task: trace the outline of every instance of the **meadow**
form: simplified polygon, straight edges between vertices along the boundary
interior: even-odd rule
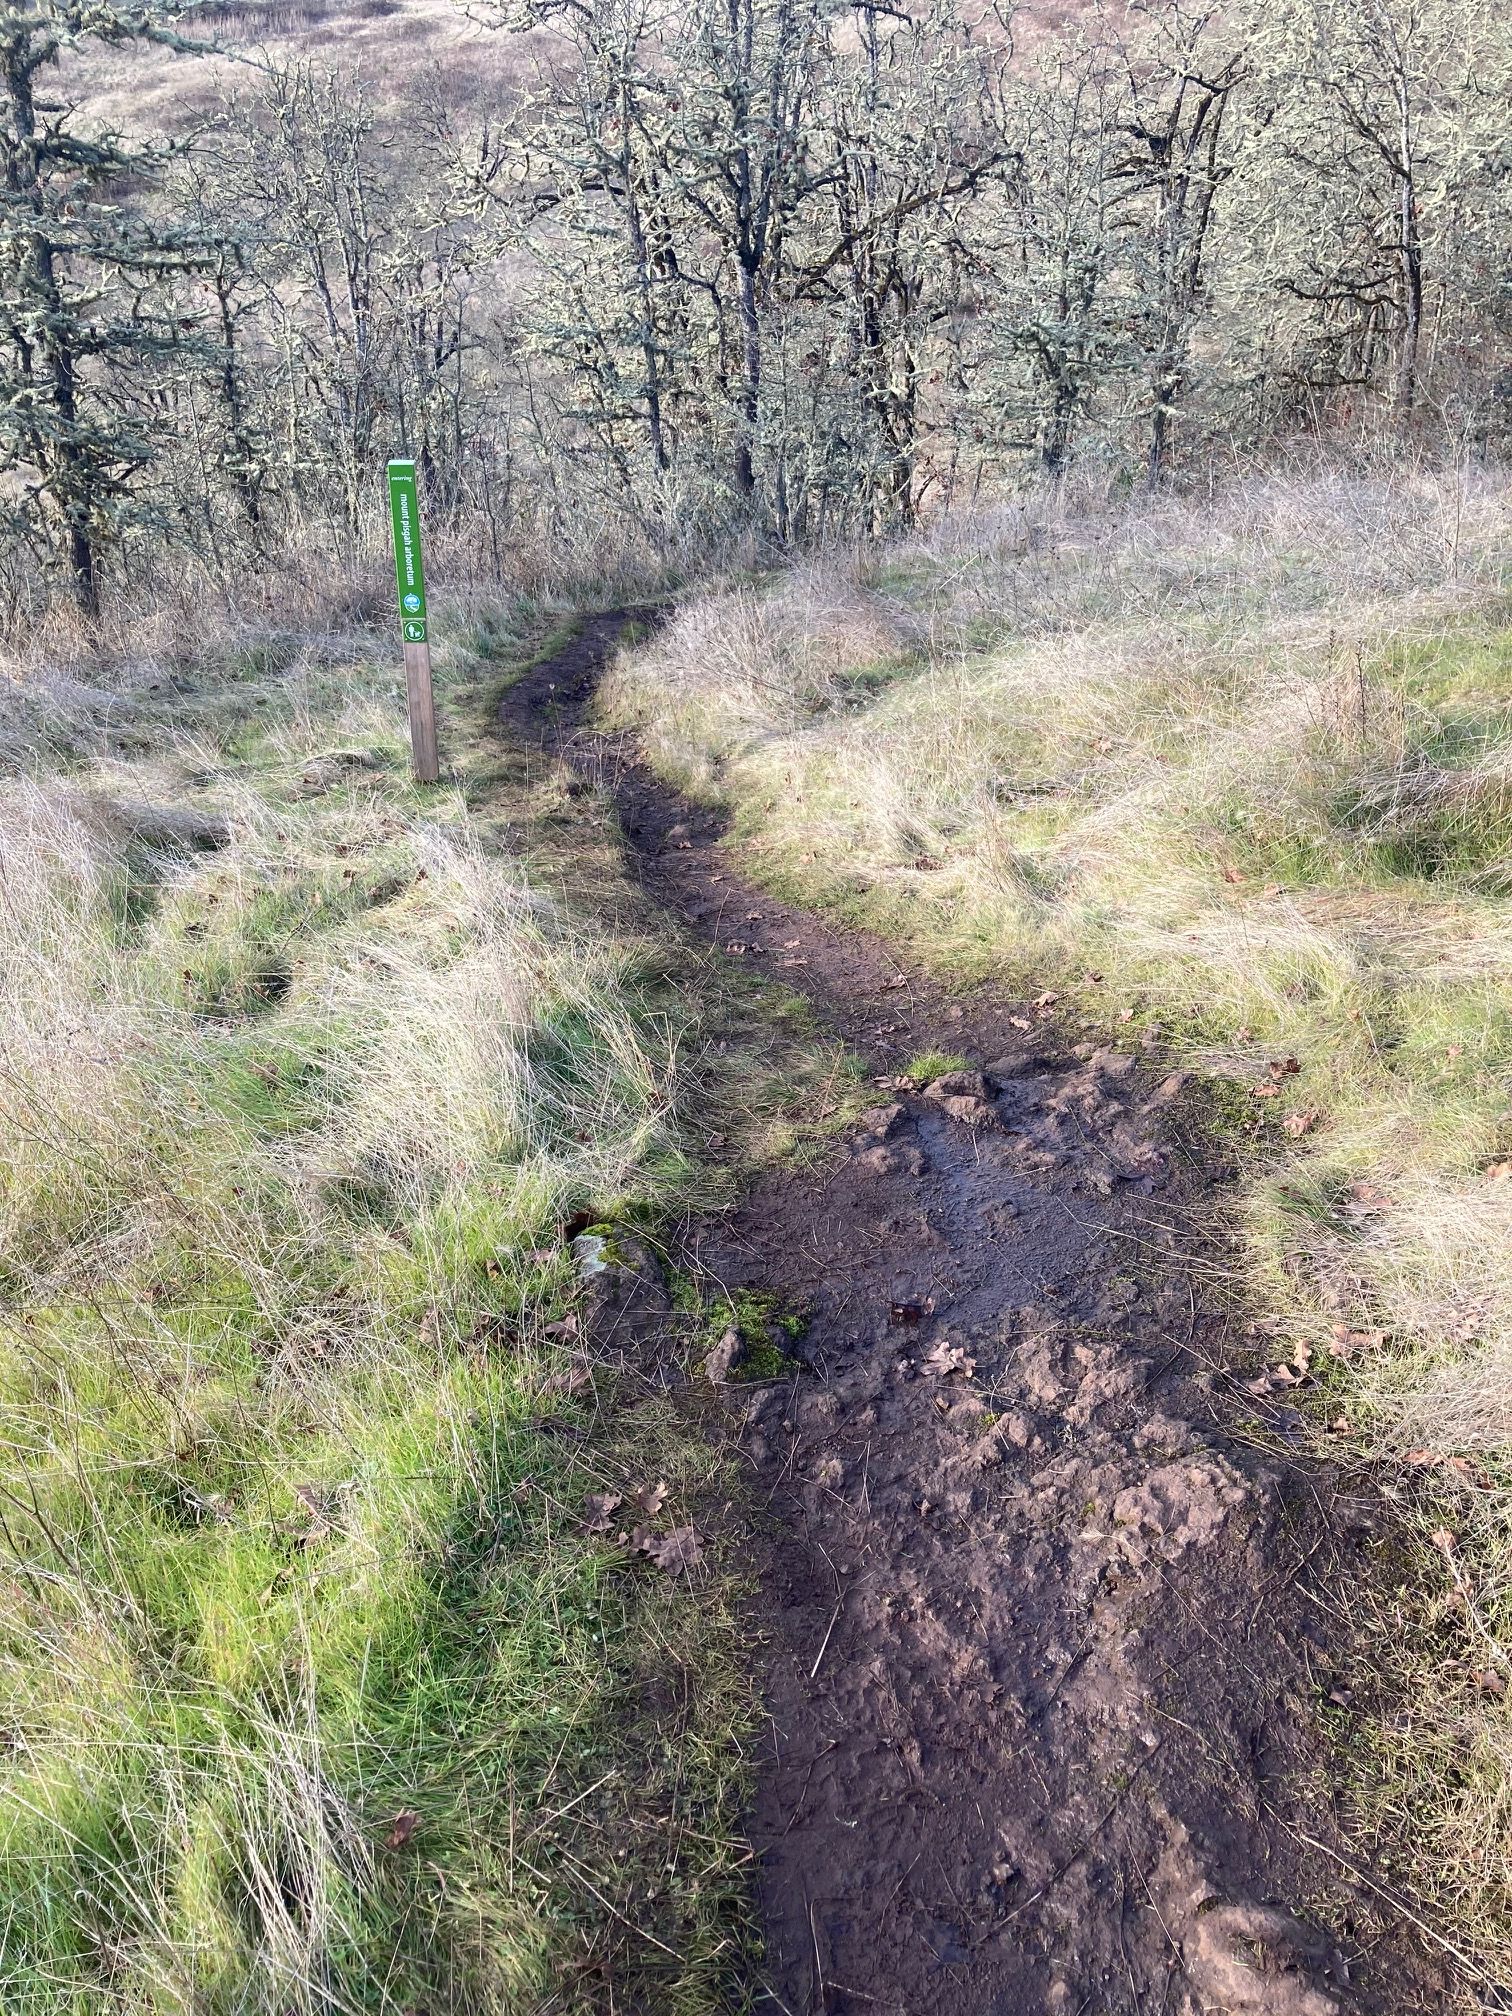
[[[655,1231],[672,1209],[723,1195],[703,1138],[723,1127],[733,1156],[781,1149],[795,1041],[687,972],[634,907],[602,807],[489,739],[489,700],[553,629],[549,610],[448,608],[438,670],[455,769],[430,793],[410,785],[394,648],[356,614],[304,629],[144,626],[134,659],[50,637],[45,672],[3,690],[0,809],[0,1693],[0,1998],[11,2011],[571,2010],[643,1990],[668,2010],[718,2007],[750,1936],[738,1834],[753,1708],[738,1619],[739,1570],[711,1534],[698,1565],[665,1574],[583,1511],[589,1493],[642,1494],[669,1530],[729,1498],[722,1454],[689,1407],[584,1333],[565,1225],[589,1215]]]

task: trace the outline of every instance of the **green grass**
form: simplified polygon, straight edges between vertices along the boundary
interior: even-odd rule
[[[34,750],[0,793],[0,1895],[0,2002],[15,2012],[516,2012],[638,2006],[697,2013],[733,2007],[750,1932],[738,1837],[752,1709],[732,1567],[714,1529],[691,1587],[583,1529],[584,1495],[666,1480],[668,1519],[699,1519],[735,1494],[694,1415],[584,1361],[561,1226],[576,1213],[644,1223],[730,1183],[701,1160],[700,1130],[728,1133],[740,1158],[786,1145],[788,1079],[834,1069],[772,1020],[669,977],[676,963],[623,889],[605,810],[482,743],[487,695],[532,642],[516,611],[441,662],[450,736],[480,738],[457,783],[421,794],[409,787],[393,668],[363,640],[317,653],[267,639],[226,666],[200,658],[124,753]],[[231,838],[214,852],[135,840],[111,805],[144,801],[227,813]]]
[[[923,1086],[943,1076],[970,1068],[970,1060],[959,1054],[928,1048],[909,1059],[902,1074]]]

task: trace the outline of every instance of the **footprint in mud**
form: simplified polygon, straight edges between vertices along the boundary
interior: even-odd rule
[[[643,885],[694,929],[722,946],[728,916],[762,914],[742,961],[792,985],[794,958],[814,1009],[873,1066],[879,1101],[825,1170],[764,1177],[738,1209],[694,1233],[691,1263],[720,1282],[809,1312],[804,1371],[762,1388],[729,1388],[758,1489],[776,1517],[770,1537],[754,1538],[770,1729],[752,1821],[767,1945],[766,2006],[801,2016],[1308,2016],[1443,2009],[1443,1983],[1399,1927],[1383,1926],[1341,1861],[1306,1844],[1339,1840],[1310,1703],[1335,1657],[1308,1579],[1326,1576],[1335,1545],[1326,1475],[1265,1455],[1225,1431],[1222,1323],[1204,1310],[1197,1267],[1181,1258],[1212,1177],[1177,1129],[1183,1082],[1150,1057],[1111,1049],[1025,1048],[1022,1011],[988,993],[952,998],[862,932],[838,929],[742,883],[715,816],[680,805],[634,756],[555,711],[555,751],[612,785]],[[505,720],[525,731],[549,686],[586,690],[617,629],[607,617],[511,691]],[[898,1081],[897,1059],[942,1045],[975,1061],[923,1088]]]

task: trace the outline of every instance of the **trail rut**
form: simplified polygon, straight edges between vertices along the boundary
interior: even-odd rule
[[[1333,1594],[1385,1541],[1375,1504],[1287,1446],[1285,1410],[1272,1416],[1276,1455],[1243,1438],[1222,1296],[1223,1253],[1210,1198],[1227,1173],[1202,1151],[1182,1079],[1151,1053],[1078,1044],[988,988],[953,994],[873,938],[777,901],[743,876],[717,814],[681,802],[587,716],[595,678],[624,621],[610,613],[508,690],[500,717],[510,734],[574,765],[613,795],[635,869],[648,892],[704,941],[804,993],[877,1077],[876,1108],[820,1172],[769,1174],[729,1216],[689,1228],[687,1260],[727,1288],[770,1292],[808,1315],[801,1373],[776,1385],[726,1388],[771,1530],[755,1533],[770,1733],[752,1823],[768,1952],[762,2005],[799,2016],[1297,2016],[1446,2009],[1446,1985],[1369,1880],[1356,1880],[1318,1729],[1319,1707],[1347,1650]],[[926,1045],[967,1057],[971,1068],[925,1089],[887,1082]]]

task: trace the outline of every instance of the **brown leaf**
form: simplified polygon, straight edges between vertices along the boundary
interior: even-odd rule
[[[674,1573],[693,1567],[701,1557],[702,1545],[694,1527],[690,1524],[674,1529],[666,1535],[645,1534],[636,1544],[663,1572]]]
[[[1504,1678],[1493,1669],[1484,1669],[1473,1672],[1472,1677],[1477,1687],[1483,1692],[1497,1699],[1505,1698],[1507,1691],[1507,1684]]]
[[[1447,1467],[1453,1470],[1458,1475],[1482,1489],[1492,1488],[1492,1478],[1485,1469],[1463,1457],[1455,1456],[1447,1459]]]
[[[1060,998],[1059,994],[1052,990],[1048,990],[1037,997],[1034,1003],[1036,1009],[1044,1010],[1055,1004]]]
[[[383,1846],[390,1850],[397,1850],[406,1846],[415,1833],[419,1824],[420,1815],[412,1809],[403,1809],[394,1817],[383,1840]]]
[[[1293,1055],[1281,1060],[1271,1060],[1267,1067],[1273,1078],[1278,1079],[1299,1073],[1301,1069],[1300,1061]]]
[[[1426,1448],[1419,1448],[1408,1451],[1404,1460],[1407,1464],[1414,1467],[1439,1467],[1444,1461],[1442,1453]]]
[[[1274,1083],[1260,1082],[1251,1087],[1252,1095],[1258,1099],[1275,1099],[1278,1095],[1278,1088]]]
[[[1447,1529],[1442,1527],[1435,1530],[1431,1536],[1432,1544],[1447,1556],[1453,1553],[1456,1546],[1455,1536]]]
[[[585,1531],[592,1534],[603,1534],[611,1530],[612,1514],[624,1503],[620,1494],[608,1492],[589,1494],[584,1501],[584,1515],[582,1523]]]
[[[1495,1182],[1504,1182],[1512,1179],[1512,1160],[1504,1160],[1491,1163],[1484,1172],[1489,1180]]]
[[[1355,1350],[1380,1348],[1386,1341],[1386,1331],[1382,1329],[1354,1329],[1342,1324],[1334,1324],[1332,1331],[1332,1340],[1328,1347],[1329,1355],[1338,1358],[1348,1358]]]
[[[1299,1138],[1311,1131],[1317,1123],[1318,1115],[1315,1110],[1291,1112],[1284,1117],[1281,1124],[1285,1133],[1293,1139]]]
[[[1016,1016],[1009,1016],[1010,1025],[1021,1031],[1029,1031],[1033,1025],[1027,1018]]]
[[[584,1389],[590,1382],[590,1369],[582,1359],[574,1359],[567,1369],[550,1374],[542,1383],[542,1392],[546,1395],[570,1396]]]
[[[1361,1180],[1349,1185],[1349,1192],[1355,1210],[1360,1213],[1377,1211],[1389,1208],[1392,1199],[1377,1187],[1366,1181]]]
[[[668,1487],[663,1480],[653,1484],[642,1484],[631,1491],[630,1496],[634,1504],[648,1517],[654,1517],[660,1510],[667,1496]]]
[[[941,1340],[927,1353],[922,1362],[923,1371],[933,1376],[945,1377],[958,1373],[969,1378],[975,1371],[975,1360],[961,1347]]]
[[[1241,870],[1231,865],[1223,869],[1223,879],[1227,884],[1236,885],[1242,883],[1245,878]]]

